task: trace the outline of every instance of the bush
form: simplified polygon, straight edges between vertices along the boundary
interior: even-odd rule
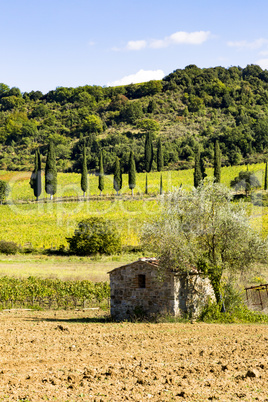
[[[14,242],[10,242],[3,240],[1,240],[0,243],[0,253],[7,254],[5,255],[11,254],[15,254],[17,253],[19,249],[18,245]]]
[[[114,224],[110,221],[104,219],[102,218],[93,217],[86,219],[79,222],[78,227],[73,236],[73,237],[67,239],[70,248],[70,252],[76,255],[86,256],[99,253],[100,254],[106,254],[110,255],[119,253],[121,250],[121,239],[119,234]]]
[[[226,310],[224,313],[221,311],[222,307],[221,303],[209,303],[204,309],[198,320],[206,322],[231,323],[268,323],[268,315],[264,314],[260,312],[251,311],[245,304],[243,294],[232,284],[231,280],[230,280],[223,284],[221,288],[221,292],[223,296],[223,300]]]

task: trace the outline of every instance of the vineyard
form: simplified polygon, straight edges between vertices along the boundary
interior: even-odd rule
[[[91,306],[107,305],[110,293],[110,289],[107,282],[98,282],[94,283],[88,280],[74,281],[61,281],[57,279],[42,279],[35,277],[30,277],[26,279],[18,279],[5,276],[0,279],[0,309],[21,308],[54,309],[74,309],[78,308],[82,309]]]
[[[0,179],[8,180],[11,190],[6,205],[0,205],[0,240],[13,241],[22,247],[26,247],[40,250],[49,249],[56,249],[67,246],[66,236],[72,236],[79,221],[90,216],[101,216],[115,222],[121,234],[123,247],[136,247],[139,243],[140,230],[145,221],[155,218],[161,211],[158,195],[159,191],[160,172],[148,173],[148,195],[144,196],[146,175],[142,173],[137,174],[137,181],[134,198],[131,199],[129,189],[127,185],[127,175],[123,175],[123,188],[119,197],[115,196],[113,188],[113,176],[105,176],[105,187],[102,198],[98,196],[98,177],[89,175],[89,183],[90,193],[85,201],[83,199],[80,184],[81,175],[73,173],[58,174],[58,191],[54,202],[48,201],[43,192],[40,203],[34,202],[34,196],[29,185],[30,172],[8,172],[0,171]],[[193,187],[193,170],[183,170],[179,171],[163,171],[163,191],[167,192],[182,185],[185,189]],[[249,207],[253,225],[266,236],[268,232],[268,208],[251,204]],[[222,168],[222,182],[227,185],[245,167],[239,166]],[[249,165],[249,170],[254,171],[262,183],[263,177],[264,164]],[[212,169],[207,169],[208,177],[213,175]]]
[[[160,177],[162,174],[163,184],[163,191],[167,192],[182,185],[185,189],[193,187],[193,169],[184,170],[156,172],[151,172],[147,174],[148,180],[148,196],[155,196],[159,194],[160,182]],[[29,183],[31,172],[20,172],[0,171],[0,179],[8,182],[11,189],[8,199],[9,203],[15,203],[19,201],[34,201],[35,197]],[[81,179],[81,175],[76,173],[58,173],[58,182],[56,199],[65,199],[69,197],[82,198],[82,192],[80,184]],[[231,181],[237,176],[240,171],[248,169],[255,172],[262,185],[264,181],[264,175],[265,163],[259,163],[247,166],[236,166],[222,167],[221,172],[221,183],[229,186]],[[135,196],[140,196],[144,197],[146,181],[146,173],[137,173],[136,178],[136,186],[134,190]],[[98,183],[98,176],[91,173],[88,177],[89,190],[87,196],[99,196]],[[116,193],[113,187],[113,175],[104,175],[104,185],[103,196],[115,196]],[[120,194],[126,196],[130,196],[131,192],[128,186],[128,175],[123,173],[123,184]],[[40,199],[49,199],[44,190],[44,176],[42,176],[43,182],[42,191]],[[213,168],[206,168],[207,177],[213,177]]]

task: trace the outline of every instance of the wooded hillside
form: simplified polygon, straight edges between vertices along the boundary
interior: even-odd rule
[[[152,168],[156,169],[156,147],[160,137],[162,145],[164,169],[179,169],[192,167],[194,162],[194,153],[198,144],[202,153],[207,167],[213,164],[214,142],[218,138],[222,154],[222,164],[230,165],[263,161],[266,157],[268,142],[268,72],[255,65],[249,65],[245,68],[235,67],[226,68],[220,67],[201,69],[194,65],[189,65],[184,70],[177,69],[162,80],[116,87],[84,86],[73,88],[60,87],[45,94],[39,91],[23,93],[17,88],[10,88],[5,84],[0,84],[0,169],[15,170],[32,170],[36,147],[40,147],[42,161],[44,162],[48,144],[52,138],[56,147],[58,171],[81,172],[83,148],[86,144],[88,170],[98,170],[99,154],[102,148],[105,173],[112,173],[117,155],[120,159],[125,172],[128,168],[130,150],[134,150],[137,171],[145,171],[144,151],[146,134],[150,132],[153,140],[154,158]]]

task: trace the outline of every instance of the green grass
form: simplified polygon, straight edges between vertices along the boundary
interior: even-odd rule
[[[160,176],[159,172],[148,173],[149,197],[141,197],[145,187],[145,173],[137,174],[137,185],[135,191],[139,196],[132,200],[129,194],[129,190],[126,185],[122,190],[123,196],[116,197],[112,188],[112,176],[105,177],[106,183],[105,195],[114,194],[112,199],[87,199],[86,201],[60,202],[19,203],[18,200],[33,201],[34,199],[29,183],[30,172],[6,172],[0,171],[0,179],[9,180],[12,189],[7,205],[0,206],[0,240],[13,241],[22,246],[30,242],[34,248],[45,249],[62,245],[67,246],[66,237],[71,236],[80,220],[90,216],[100,216],[115,221],[121,234],[123,246],[136,246],[139,242],[139,234],[143,223],[149,219],[154,219],[160,212],[160,207],[157,196],[153,199],[151,195],[157,195],[158,191]],[[192,188],[193,182],[193,170],[188,170],[163,172],[163,182],[164,192],[181,186],[186,189]],[[80,184],[80,174],[59,174],[58,181],[58,191],[57,196],[81,196]],[[259,207],[249,204],[250,214],[254,227],[265,235],[268,235],[268,209],[264,207]],[[227,185],[244,167],[240,166],[222,168],[222,182]],[[97,195],[98,178],[90,175],[90,194]],[[249,170],[254,170],[262,181],[264,164],[250,165]],[[212,169],[207,169],[208,176],[212,176]],[[126,184],[127,178],[125,174],[123,180]]]
[[[185,189],[193,187],[193,169],[188,170],[156,172],[148,173],[148,190],[150,195],[155,195],[159,194],[160,176],[162,173],[163,179],[163,190],[166,192],[182,185]],[[33,192],[29,185],[31,172],[12,172],[0,171],[0,179],[8,181],[11,188],[11,192],[8,198],[9,202],[15,202],[19,200],[34,201],[35,199]],[[58,185],[56,197],[73,197],[82,196],[82,191],[80,185],[81,175],[76,173],[58,173]],[[241,170],[246,170],[245,166],[222,167],[222,183],[228,186],[230,185],[230,181],[236,177]],[[145,183],[146,173],[138,173],[136,177],[136,187],[134,191],[135,195],[143,195],[145,190]],[[94,175],[89,175],[89,195],[94,196],[99,195],[98,184],[98,177]],[[108,174],[105,178],[105,188],[103,192],[104,195],[116,195],[113,186],[113,176]],[[248,169],[255,172],[263,184],[264,178],[264,173],[265,163],[258,163],[260,164],[249,165]],[[130,195],[130,191],[128,187],[128,174],[123,174],[123,186],[120,194],[125,194]],[[209,167],[206,171],[209,177],[213,177],[213,169]],[[44,190],[44,182],[43,189],[40,199],[48,198]]]
[[[29,254],[19,254],[10,256],[0,255],[0,277],[5,276],[11,276],[17,278],[27,278],[30,276],[41,278],[51,278],[63,280],[81,280],[86,279],[94,282],[105,281],[109,280],[108,272],[117,267],[127,264],[136,260],[142,255],[138,254],[124,254],[116,256],[104,256],[91,258],[87,257],[65,256],[52,256]]]
[[[156,219],[161,212],[161,208],[158,197],[152,197],[159,193],[160,172],[148,173],[149,197],[143,197],[145,186],[145,173],[137,174],[137,184],[134,199],[131,199],[127,184],[127,174],[123,178],[123,196],[116,197],[112,188],[112,176],[105,176],[106,187],[104,194],[114,196],[109,198],[88,199],[84,201],[62,202],[48,202],[31,203],[34,199],[29,183],[30,172],[8,172],[0,171],[0,179],[8,180],[12,189],[7,205],[0,205],[0,240],[14,241],[22,247],[30,243],[34,249],[41,250],[51,248],[58,248],[62,245],[67,246],[66,237],[72,236],[79,221],[90,216],[100,216],[114,221],[121,234],[123,246],[137,246],[139,242],[140,232],[144,223],[150,219]],[[20,257],[22,269],[18,260],[11,258],[12,263],[0,255],[2,261],[0,273],[6,274],[8,269],[14,273],[18,271],[18,275],[39,275],[45,268],[45,276],[84,278],[89,274],[89,279],[105,276],[107,271],[115,266],[115,261],[109,260],[104,261],[78,260],[73,264],[67,257],[60,257],[45,261],[45,255],[27,262],[27,256]],[[163,183],[164,191],[169,191],[181,185],[186,189],[192,188],[193,182],[193,170],[163,172]],[[80,174],[58,174],[58,191],[57,196],[81,196],[80,181]],[[255,206],[249,202],[248,209],[252,224],[264,236],[268,236],[268,207]],[[241,170],[246,168],[242,166],[222,167],[222,182],[227,185]],[[95,176],[90,176],[90,194],[95,196],[99,193],[97,187],[99,179]],[[264,164],[250,165],[249,169],[255,171],[262,182]],[[207,169],[208,176],[212,176],[213,169]],[[118,266],[123,264],[120,256],[118,262]],[[24,204],[18,201],[25,200]],[[75,265],[80,267],[76,270]]]

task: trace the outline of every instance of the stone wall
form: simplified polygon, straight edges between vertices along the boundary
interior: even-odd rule
[[[174,286],[172,277],[170,275],[164,283],[158,280],[158,271],[156,267],[150,266],[146,261],[138,261],[126,266],[118,268],[110,272],[111,300],[111,316],[117,320],[123,320],[128,319],[132,316],[142,313],[149,315],[168,312],[173,314],[174,296]],[[139,275],[145,275],[145,288],[139,288]]]
[[[214,290],[209,279],[205,276],[201,274],[195,273],[183,274],[178,275],[174,275],[174,287],[175,291],[174,294],[175,298],[174,305],[174,312],[175,316],[186,314],[193,318],[197,318],[201,313],[204,307],[208,305],[209,301],[214,302],[216,301]]]
[[[208,278],[197,273],[183,274],[173,273],[167,274],[164,281],[159,281],[158,269],[157,265],[149,262],[150,260],[142,259],[127,265],[116,269],[110,272],[111,300],[111,316],[117,320],[125,320],[142,314],[150,316],[151,315],[168,313],[177,316],[187,314],[194,318],[200,315],[203,309],[208,304],[208,300],[215,301],[215,297],[213,288]]]

